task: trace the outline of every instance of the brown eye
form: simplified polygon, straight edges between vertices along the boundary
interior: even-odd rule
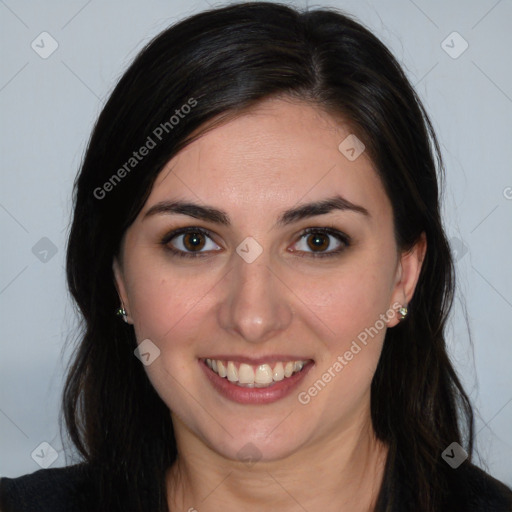
[[[330,242],[328,236],[324,234],[317,234],[313,235],[307,235],[307,242],[309,247],[314,250],[318,250],[322,251],[328,249]]]
[[[295,244],[299,246],[297,252],[299,256],[304,257],[308,256],[315,257],[328,257],[338,255],[351,245],[351,240],[349,236],[335,229],[329,228],[309,228],[301,234],[299,243]],[[303,238],[306,243],[303,243]]]
[[[183,234],[183,244],[186,249],[192,251],[201,250],[205,244],[204,239],[204,235],[198,232],[191,232]]]
[[[211,237],[208,232],[200,228],[188,227],[173,231],[164,237],[161,242],[173,255],[188,257],[198,257],[207,256],[210,250],[219,249],[219,246],[213,242]],[[210,239],[210,245],[207,244]],[[204,248],[208,250],[203,251]]]

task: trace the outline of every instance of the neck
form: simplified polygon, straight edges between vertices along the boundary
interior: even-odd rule
[[[185,511],[205,512],[222,510],[226,512],[238,511],[253,512],[268,509],[270,504],[282,512],[304,510],[367,512],[374,510],[383,477],[387,451],[387,447],[376,439],[371,423],[368,419],[341,432],[335,432],[320,442],[298,450],[286,458],[275,461],[258,461],[251,465],[243,462],[226,459],[208,447],[182,424],[175,430],[179,456],[167,474],[168,503],[170,512]]]

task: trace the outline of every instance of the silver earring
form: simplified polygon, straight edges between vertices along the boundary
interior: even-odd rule
[[[122,306],[117,309],[116,313],[118,316],[122,316],[124,322],[128,323],[127,317],[127,313],[123,306]]]
[[[403,306],[398,309],[399,320],[401,321],[405,319],[408,313],[408,309],[407,306]]]

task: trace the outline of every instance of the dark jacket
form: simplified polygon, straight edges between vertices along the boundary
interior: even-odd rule
[[[96,512],[100,509],[96,506],[85,463],[72,466],[39,470],[33,473],[16,478],[0,478],[0,512]],[[458,489],[453,489],[453,494],[450,499],[455,504],[449,510],[462,510],[457,504],[466,503],[462,512],[512,512],[512,490],[473,465],[466,463],[455,471],[463,470],[466,474],[464,479],[466,484]],[[396,512],[413,512],[405,504],[396,507]]]

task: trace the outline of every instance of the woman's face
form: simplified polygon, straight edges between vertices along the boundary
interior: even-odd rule
[[[203,135],[170,160],[158,177],[147,202],[123,240],[121,264],[114,262],[117,284],[137,338],[142,356],[150,381],[172,413],[177,439],[185,433],[229,459],[258,458],[275,460],[334,441],[340,433],[362,424],[369,419],[370,389],[386,330],[398,322],[397,308],[411,298],[423,255],[417,248],[406,255],[400,254],[395,244],[391,204],[368,156],[348,137],[352,132],[315,108],[302,103],[273,99]],[[198,205],[176,212],[170,204],[178,201]],[[334,201],[331,207],[306,206],[329,200]],[[194,228],[187,234],[170,234],[181,228]],[[211,370],[206,359],[215,361]]]

